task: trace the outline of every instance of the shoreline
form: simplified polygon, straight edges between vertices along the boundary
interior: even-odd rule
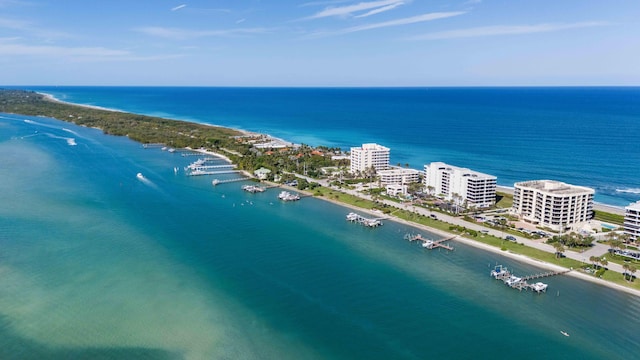
[[[501,255],[531,265],[540,267],[549,270],[572,270],[565,274],[574,278],[579,279],[607,287],[611,289],[621,291],[635,296],[640,297],[640,290],[627,287],[583,273],[575,269],[570,269],[557,265],[523,255],[503,250],[481,242],[466,238],[458,234],[449,232],[424,225],[408,221],[389,214],[384,214],[389,220],[421,230],[442,236],[449,237],[453,235],[458,235],[450,241],[456,241],[488,252]],[[379,216],[382,215],[378,212],[348,204],[321,196],[315,196],[310,192],[292,187],[269,182],[271,184],[278,185],[283,188],[302,193],[314,198],[332,203],[347,209],[356,210],[371,215]]]

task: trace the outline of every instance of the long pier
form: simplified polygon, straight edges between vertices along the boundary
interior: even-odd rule
[[[455,249],[450,246],[442,243],[454,239],[458,235],[451,236],[453,237],[444,238],[437,240],[432,240],[424,238],[420,234],[414,235],[406,234],[405,238],[411,242],[414,241],[421,241],[424,248],[430,249],[439,248],[437,247],[443,248],[447,250],[453,251]]]
[[[236,165],[235,164],[215,165],[196,165],[195,163],[193,164],[188,165],[186,169],[195,170],[200,170],[204,171],[212,169],[235,169]]]
[[[551,271],[519,277],[510,272],[507,268],[497,264],[491,272],[491,276],[498,280],[502,280],[507,286],[521,291],[530,289],[539,293],[542,292],[546,292],[548,285],[541,282],[537,282],[533,284],[530,284],[526,281],[530,280],[565,274],[572,270],[567,270]]]
[[[240,173],[243,171],[236,170],[232,170],[212,171],[197,170],[193,170],[186,175],[191,176],[212,175],[229,174],[236,173]]]
[[[219,184],[235,182],[240,181],[245,181],[249,179],[245,177],[240,177],[242,178],[237,178],[221,180],[217,179],[212,180],[212,185],[215,186]]]

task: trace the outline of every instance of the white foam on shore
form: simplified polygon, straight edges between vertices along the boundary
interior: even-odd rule
[[[627,193],[636,194],[640,194],[640,188],[620,188],[622,189],[617,189],[614,191],[621,193]]]
[[[48,100],[54,102],[70,105],[75,106],[83,107],[91,109],[108,111],[117,112],[124,112],[124,111],[112,108],[108,108],[94,105],[75,103],[64,101],[57,98],[51,94],[40,92],[36,92],[39,94],[43,96]]]

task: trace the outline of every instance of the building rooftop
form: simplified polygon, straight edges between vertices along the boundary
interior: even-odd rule
[[[625,207],[625,209],[633,210],[638,211],[640,211],[640,199],[638,202],[632,203]]]
[[[454,166],[441,162],[433,162],[425,166],[434,166],[439,169],[443,168],[447,171],[456,171],[460,172],[462,177],[468,177],[482,179],[497,179],[495,176],[483,173],[466,168]]]
[[[551,180],[533,180],[529,181],[526,181],[515,183],[515,187],[524,187],[533,189],[541,191],[552,194],[563,195],[590,193],[592,194],[595,192],[594,189],[582,186],[577,186],[564,183],[559,181]]]

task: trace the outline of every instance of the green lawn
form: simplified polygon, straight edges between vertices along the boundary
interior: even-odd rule
[[[594,216],[595,220],[604,221],[604,222],[616,224],[621,225],[624,223],[624,216],[622,215],[614,214],[601,211],[597,210],[594,210]]]

